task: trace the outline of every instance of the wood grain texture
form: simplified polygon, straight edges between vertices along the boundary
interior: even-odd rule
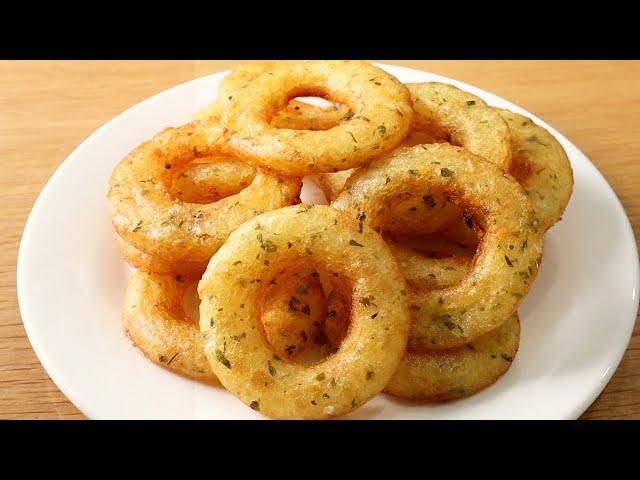
[[[0,61],[0,216],[2,227],[0,234],[0,418],[84,418],[51,381],[31,349],[20,318],[16,294],[16,255],[25,221],[40,190],[57,167],[89,134],[122,111],[156,93],[196,77],[227,69],[240,62],[229,61]],[[640,126],[640,61],[386,61],[453,77],[492,92],[521,106],[547,121],[575,143],[595,164],[615,190],[630,217],[637,241],[640,235],[640,145],[637,141],[637,131]],[[608,386],[585,414],[583,418],[640,418],[640,328],[637,324],[624,359]]]

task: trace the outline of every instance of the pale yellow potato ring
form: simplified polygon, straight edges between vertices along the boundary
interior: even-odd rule
[[[360,170],[349,179],[343,193],[332,203],[333,207],[349,213],[352,217],[366,222],[375,229],[380,229],[385,222],[392,203],[399,193],[409,191],[418,197],[438,192],[450,196],[452,202],[471,213],[485,232],[467,277],[455,286],[439,291],[412,294],[410,304],[413,320],[409,343],[413,348],[440,349],[461,346],[497,327],[514,313],[536,277],[542,252],[542,242],[534,212],[523,190],[513,178],[491,163],[461,148],[443,144],[432,144],[400,149]]]
[[[444,350],[434,350],[417,353],[408,351],[385,390],[389,394],[406,399],[436,402],[447,401],[472,395],[492,384],[509,369],[518,351],[520,336],[520,325],[518,315],[514,313],[509,319],[493,330],[463,346]]]
[[[212,259],[198,287],[200,299],[200,327],[205,339],[205,351],[212,368],[224,386],[246,404],[268,416],[276,418],[331,418],[345,414],[370,399],[384,388],[404,354],[410,322],[406,301],[406,285],[396,263],[382,238],[365,225],[330,207],[321,205],[310,206],[298,205],[266,213],[245,223],[233,233]],[[310,365],[300,365],[276,359],[260,328],[260,290],[283,270],[296,266],[321,270],[349,284],[354,302],[351,314],[351,326],[338,351],[320,362]],[[234,341],[233,337],[241,337],[242,341]]]
[[[507,122],[509,126],[514,150],[512,165],[510,172],[522,186],[529,198],[540,222],[540,227],[543,232],[547,230],[560,219],[567,205],[573,190],[573,172],[567,156],[563,148],[553,135],[543,128],[534,123],[530,118],[507,110],[495,109]]]

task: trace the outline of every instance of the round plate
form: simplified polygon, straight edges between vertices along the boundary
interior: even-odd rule
[[[112,168],[133,148],[165,127],[188,123],[196,110],[214,100],[223,72],[185,83],[152,97],[114,118],[85,140],[60,166],[38,197],[25,228],[18,256],[17,283],[22,320],[37,356],[58,387],[89,418],[240,419],[263,418],[224,390],[181,377],[148,362],[123,333],[120,320],[124,294],[130,272],[118,253],[107,211],[105,189]],[[403,82],[437,81],[451,83],[473,93],[494,105],[527,115],[555,135],[566,150],[574,170],[575,189],[563,219],[545,237],[545,255],[537,280],[520,310],[522,321],[521,348],[510,370],[496,384],[469,398],[440,405],[408,404],[381,394],[346,418],[408,419],[515,418],[573,419],[581,415],[606,385],[624,354],[637,315],[639,274],[637,250],[632,230],[621,204],[604,178],[582,152],[545,122],[504,99],[457,81],[421,71],[386,65],[379,65]]]

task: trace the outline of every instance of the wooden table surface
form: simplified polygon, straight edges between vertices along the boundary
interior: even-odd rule
[[[240,62],[220,61],[0,61],[0,343],[0,418],[84,418],[51,381],[32,350],[21,321],[16,294],[16,256],[25,221],[38,194],[55,169],[88,135],[119,113],[145,98],[185,81],[232,67]],[[637,241],[640,234],[640,143],[637,138],[640,127],[640,61],[386,61],[452,77],[472,84],[512,101],[547,121],[575,143],[595,164],[613,187],[629,215]],[[623,360],[609,385],[585,414],[583,418],[640,418],[640,328],[637,324]]]

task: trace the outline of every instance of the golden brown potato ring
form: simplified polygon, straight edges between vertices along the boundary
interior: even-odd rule
[[[253,162],[288,175],[302,176],[307,174],[343,170],[362,165],[371,158],[395,147],[403,140],[410,127],[413,113],[407,89],[392,76],[366,62],[356,61],[311,61],[294,64],[283,63],[256,77],[240,95],[234,96],[227,110],[223,113],[221,122],[230,132],[229,145],[232,150]],[[348,106],[354,114],[349,121],[325,131],[294,130],[273,128],[270,124],[271,118],[293,98],[306,95],[326,97]]]
[[[388,248],[380,236],[365,225],[330,207],[298,205],[266,213],[245,223],[233,233],[212,259],[198,287],[202,302],[200,308],[200,327],[205,339],[205,351],[212,368],[225,387],[249,406],[273,418],[329,418],[345,414],[368,400],[384,388],[404,354],[410,321],[406,300],[406,284]],[[300,365],[276,359],[259,327],[260,316],[258,301],[261,289],[283,270],[297,265],[323,271],[349,285],[354,303],[351,313],[351,327],[337,352],[320,362],[310,365]],[[235,342],[233,337],[242,337],[241,341]]]
[[[216,379],[205,356],[196,319],[190,319],[184,308],[184,298],[188,288],[192,283],[166,275],[151,274],[138,271],[131,278],[126,292],[123,319],[124,329],[135,345],[153,362],[187,376],[207,380]]]
[[[196,122],[177,128],[166,129],[135,149],[116,166],[110,179],[107,195],[112,222],[119,236],[127,243],[149,255],[162,257],[165,262],[177,263],[182,261],[199,262],[204,266],[230,233],[245,221],[263,212],[294,203],[297,199],[300,187],[300,179],[281,178],[267,172],[258,172],[250,185],[239,193],[209,204],[186,203],[173,199],[170,193],[171,170],[179,171],[190,162],[197,158],[218,153],[221,143],[221,130],[214,125]]]

